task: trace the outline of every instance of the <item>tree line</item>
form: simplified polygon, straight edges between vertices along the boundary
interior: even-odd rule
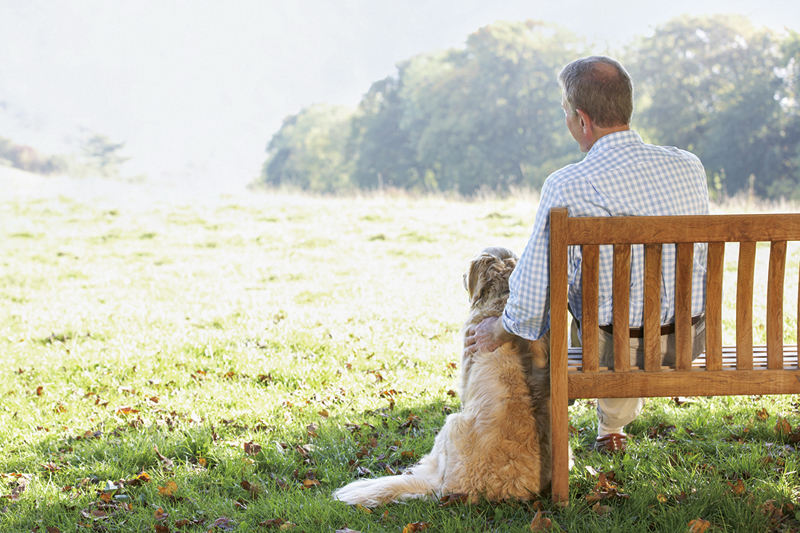
[[[80,155],[54,155],[46,154],[30,146],[19,144],[8,138],[0,137],[0,166],[7,166],[42,175],[67,174],[74,176],[87,176],[118,177],[121,165],[131,158],[120,154],[125,144],[112,142],[107,135],[95,134],[89,134],[80,141]]]
[[[536,21],[494,23],[468,36],[465,47],[421,54],[398,64],[397,74],[373,83],[355,109],[319,103],[286,118],[267,146],[267,157],[257,183],[271,187],[290,186],[318,192],[329,192],[390,187],[421,192],[454,191],[467,196],[483,189],[504,191],[516,185],[539,189],[548,174],[583,157],[564,125],[557,74],[567,62],[592,53],[581,39],[560,27]],[[630,46],[611,54],[625,65],[634,80],[636,105],[632,125],[648,143],[676,146],[694,152],[704,162],[712,195],[723,197],[744,191],[766,198],[800,198],[800,33],[754,26],[746,17],[732,15],[703,17],[680,16],[656,28],[652,36],[636,38]]]

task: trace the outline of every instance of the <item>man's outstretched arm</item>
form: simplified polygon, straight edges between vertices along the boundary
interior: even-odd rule
[[[479,351],[492,352],[504,344],[520,338],[515,335],[508,332],[504,329],[502,320],[498,317],[488,317],[476,325],[469,328],[465,340],[465,351],[467,355],[472,355]]]

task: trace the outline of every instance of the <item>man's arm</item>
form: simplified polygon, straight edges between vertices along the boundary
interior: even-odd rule
[[[467,355],[472,355],[479,351],[491,352],[508,342],[519,338],[515,335],[508,332],[504,329],[502,320],[498,317],[490,317],[485,319],[478,324],[469,328],[465,340],[465,351]]]

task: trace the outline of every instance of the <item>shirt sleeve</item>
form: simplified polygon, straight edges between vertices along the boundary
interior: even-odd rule
[[[525,248],[509,280],[510,294],[502,318],[506,331],[530,340],[538,339],[550,328],[549,312],[550,308],[549,295],[549,216],[551,208],[563,205],[560,195],[555,192],[551,182],[548,178],[543,186],[541,199],[535,219],[533,231]]]

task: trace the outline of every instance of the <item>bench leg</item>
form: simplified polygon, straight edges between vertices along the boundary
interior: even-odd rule
[[[569,498],[569,443],[567,397],[563,394],[557,399],[555,393],[551,399],[552,454],[552,497],[553,501],[567,506]]]

